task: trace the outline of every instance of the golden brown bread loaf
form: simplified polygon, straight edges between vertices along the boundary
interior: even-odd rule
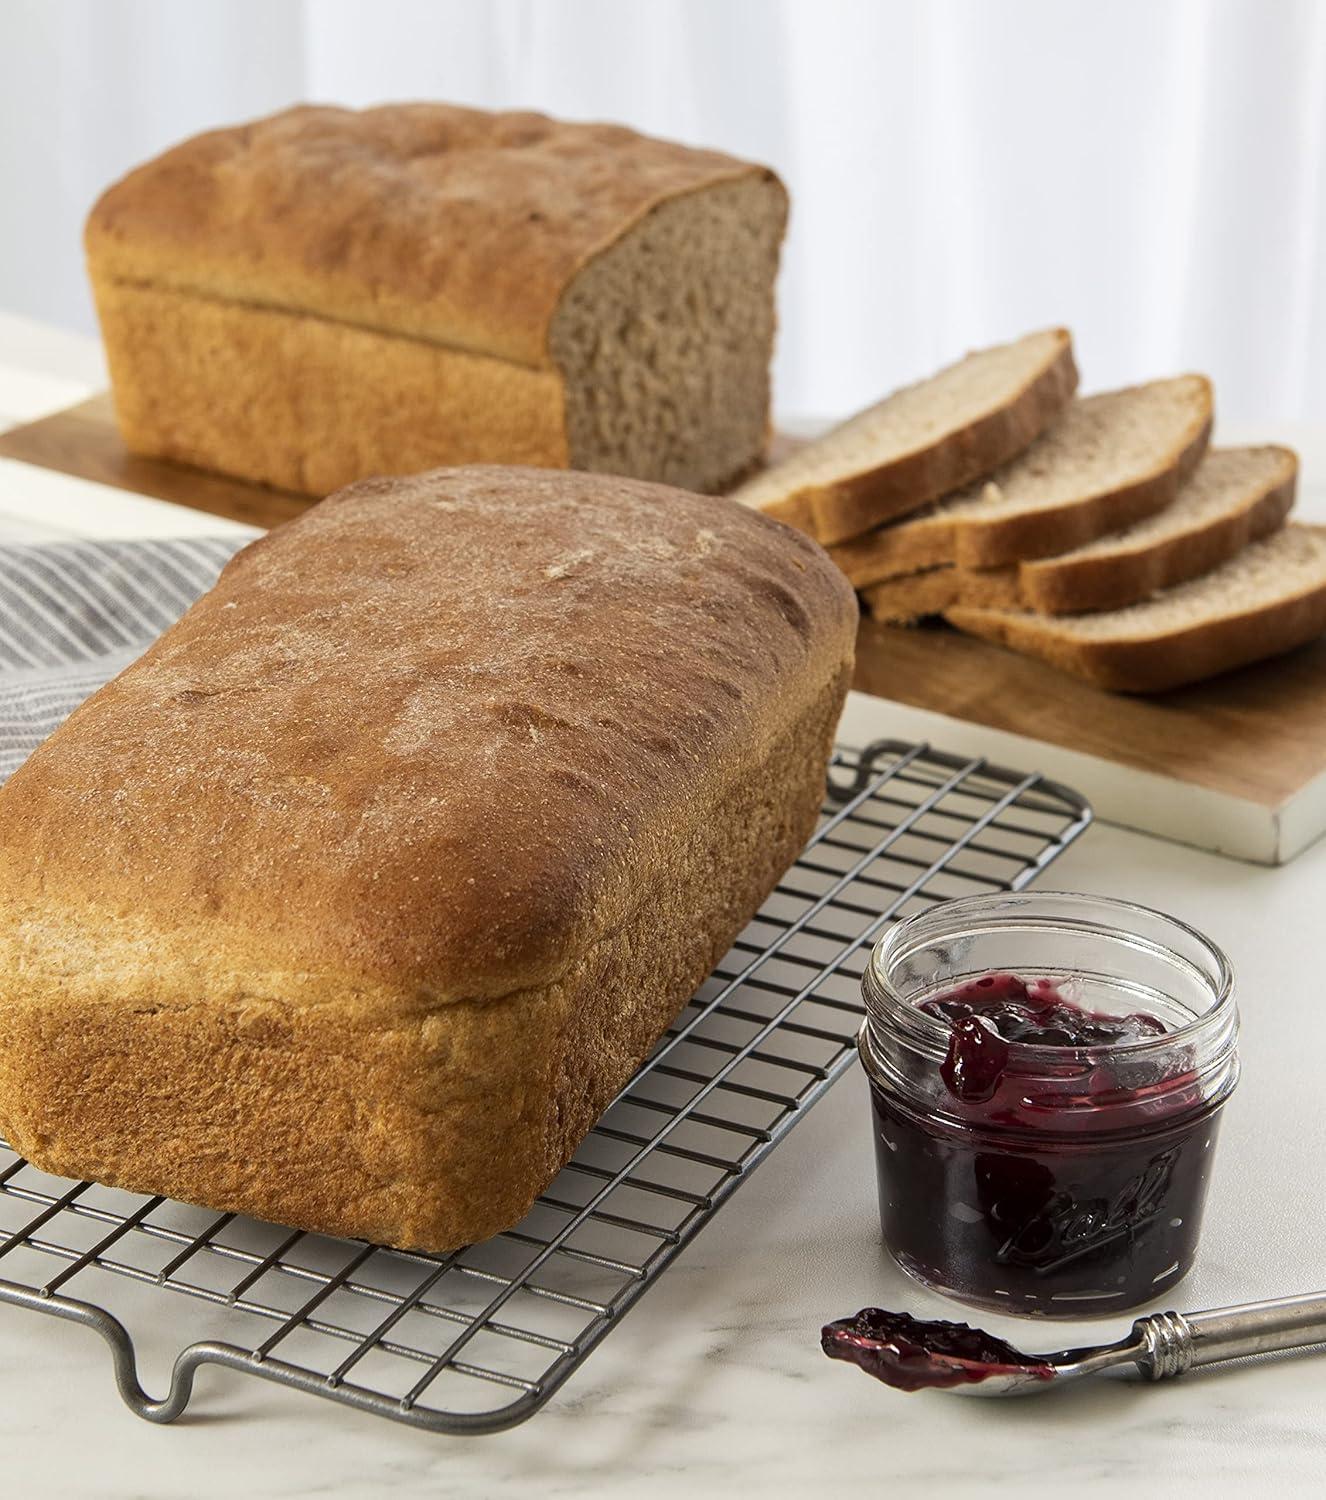
[[[626,479],[478,467],[359,484],[243,550],[208,593],[144,657],[84,704],[0,791],[0,1132],[40,1167],[326,1231],[439,1250],[484,1237],[518,1221],[750,917],[813,829],[850,668],[857,608],[850,587],[815,543],[750,509]]]
[[[87,254],[124,438],[130,448],[317,495],[365,476],[460,463],[525,463],[626,473],[699,489],[717,489],[758,460],[767,437],[774,284],[788,202],[771,171],[721,154],[651,139],[619,126],[558,123],[543,116],[411,103],[357,111],[307,106],[189,140],[131,173],[104,193],[87,223]]]

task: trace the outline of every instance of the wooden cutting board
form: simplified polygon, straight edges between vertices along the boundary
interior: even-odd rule
[[[1038,663],[944,629],[898,630],[866,620],[860,628],[855,696],[848,712],[854,737],[878,734],[931,740],[946,747],[1041,770],[1084,791],[1104,819],[1266,864],[1286,861],[1326,830],[1326,639],[1290,655],[1192,687],[1147,699],[1104,694]],[[108,397],[102,396],[0,436],[0,455],[248,524],[267,528],[299,515],[311,500],[127,453],[120,441]]]

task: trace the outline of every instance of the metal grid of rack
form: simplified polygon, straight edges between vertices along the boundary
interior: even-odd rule
[[[1091,812],[1078,795],[1043,778],[888,740],[835,755],[824,813],[804,853],[525,1220],[506,1234],[445,1256],[410,1253],[307,1233],[41,1173],[0,1144],[0,1300],[89,1326],[110,1344],[119,1392],[135,1413],[154,1421],[171,1421],[186,1408],[199,1367],[216,1363],[433,1431],[481,1434],[517,1424],[544,1404],[696,1233],[851,1062],[861,1011],[858,985],[873,941],[890,922],[946,898],[1025,887],[1088,826]],[[189,1298],[212,1304],[207,1326],[223,1334],[183,1348],[164,1399],[149,1398],[139,1382],[131,1333],[103,1303],[126,1280],[182,1298],[155,1301],[155,1314],[186,1330]]]

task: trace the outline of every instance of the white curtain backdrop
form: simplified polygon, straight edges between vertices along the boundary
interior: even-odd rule
[[[307,99],[354,104],[421,96],[613,120],[770,162],[788,180],[795,206],[782,283],[776,400],[784,414],[839,415],[970,347],[1056,321],[1074,327],[1087,389],[1197,367],[1215,376],[1221,415],[1239,423],[1326,418],[1326,0],[99,0],[5,0],[0,6],[0,308],[90,330],[79,240],[82,219],[100,187],[131,165],[188,133]]]

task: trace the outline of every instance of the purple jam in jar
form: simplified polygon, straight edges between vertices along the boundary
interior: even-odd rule
[[[1129,1308],[1164,1293],[1189,1270],[1195,1254],[1221,1109],[1237,1079],[1237,1017],[1228,962],[1210,942],[1172,918],[1124,903],[1049,893],[978,898],[944,904],[896,926],[878,944],[863,983],[868,1013],[859,1044],[871,1087],[882,1231],[889,1252],[918,1280],[966,1301],[1010,1312],[1077,1317]]]

